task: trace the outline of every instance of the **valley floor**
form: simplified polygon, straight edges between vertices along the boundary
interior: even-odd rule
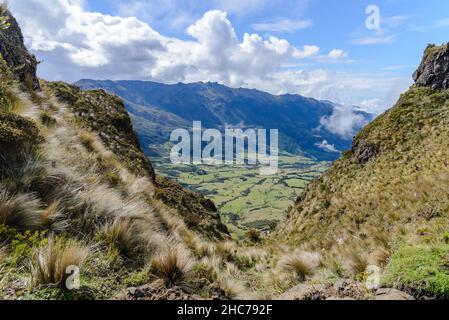
[[[284,154],[279,157],[279,170],[277,174],[272,176],[259,175],[259,167],[246,165],[238,167],[232,166],[189,165],[176,165],[163,158],[152,158],[152,162],[158,173],[176,180],[186,187],[203,194],[215,202],[226,225],[235,239],[243,239],[248,229],[268,230],[284,219],[286,215],[286,210],[293,202],[309,182],[322,174],[329,166],[329,162],[322,162],[297,155]]]

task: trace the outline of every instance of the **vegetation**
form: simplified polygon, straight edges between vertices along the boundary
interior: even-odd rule
[[[387,267],[383,281],[387,285],[393,286],[410,291],[417,296],[427,296],[434,297],[449,298],[449,270],[448,262],[449,246],[446,244],[436,244],[427,246],[405,246],[400,248],[392,257]]]

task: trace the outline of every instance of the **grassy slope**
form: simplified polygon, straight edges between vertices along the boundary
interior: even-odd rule
[[[378,147],[379,153],[366,164],[358,164],[351,152],[347,152],[343,158],[335,162],[331,169],[319,179],[313,182],[299,198],[286,223],[278,229],[273,238],[294,245],[305,245],[339,257],[339,263],[343,265],[357,259],[382,266],[386,263],[386,283],[441,296],[449,294],[447,260],[447,234],[449,224],[449,91],[435,91],[429,88],[412,88],[402,95],[396,106],[364,128],[356,139]],[[431,254],[443,250],[446,254],[434,259],[433,268],[443,275],[438,279],[445,284],[429,284],[430,272],[420,272],[420,263],[406,265],[404,255],[413,254],[403,248],[412,245]]]

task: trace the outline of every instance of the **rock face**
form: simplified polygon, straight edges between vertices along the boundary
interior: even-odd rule
[[[6,18],[6,24],[0,27],[0,52],[7,64],[14,73],[18,80],[24,84],[28,89],[33,90],[39,89],[39,82],[36,75],[37,61],[35,57],[28,52],[24,44],[24,39],[20,28],[15,18],[11,15],[9,11],[2,8],[0,8],[0,17]]]
[[[449,43],[441,46],[429,45],[426,49],[422,62],[417,71],[414,73],[413,78],[417,86],[423,86],[430,87],[437,90],[449,89]]]
[[[156,180],[157,189],[156,193],[156,197],[167,205],[176,209],[184,219],[188,227],[207,235],[211,238],[218,239],[226,239],[229,235],[227,227],[222,222],[215,204],[209,199],[198,193],[188,190],[184,188],[176,182],[164,177],[158,176]]]
[[[357,163],[362,164],[364,164],[368,162],[372,159],[377,156],[379,150],[378,146],[366,142],[365,140],[361,139],[355,139],[353,143],[352,150],[353,156]]]

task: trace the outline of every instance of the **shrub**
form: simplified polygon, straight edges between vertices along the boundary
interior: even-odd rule
[[[41,121],[45,126],[50,127],[56,125],[57,121],[50,113],[49,111],[40,111],[40,112],[39,116]]]
[[[10,238],[10,253],[8,257],[8,263],[13,266],[17,266],[27,259],[29,259],[32,254],[34,248],[36,248],[42,245],[46,245],[47,243],[46,231],[36,231],[32,232],[28,230],[24,232],[18,232],[14,229],[3,229],[3,233],[9,234]]]
[[[252,242],[257,243],[261,241],[261,234],[259,230],[255,229],[251,229],[246,232],[246,237]]]
[[[32,278],[31,285],[33,289],[40,286],[52,286],[63,289],[67,288],[65,282],[69,274],[66,273],[69,266],[75,266],[81,269],[89,254],[89,248],[83,246],[77,243],[69,241],[65,243],[58,241],[54,238],[50,238],[47,245],[39,248],[35,250],[30,266],[31,278]]]

